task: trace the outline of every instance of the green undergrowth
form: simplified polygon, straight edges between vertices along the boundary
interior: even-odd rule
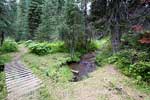
[[[150,61],[149,50],[149,46],[145,47],[145,45],[136,44],[138,43],[137,41],[139,40],[134,40],[134,42],[132,41],[128,41],[128,47],[123,44],[122,48],[119,53],[114,54],[110,51],[112,51],[110,42],[108,42],[97,52],[96,61],[99,66],[103,66],[107,64],[112,64],[116,65],[116,66],[120,71],[120,72],[129,77],[132,79],[134,85],[138,88],[144,91],[145,92],[150,93]],[[135,45],[139,46],[137,48],[133,48],[133,47],[137,46]],[[132,46],[130,45],[132,42]]]
[[[28,47],[31,53],[33,53],[41,56],[55,53],[60,52],[67,52],[67,49],[65,47],[64,42],[60,41],[52,42],[53,43],[45,42],[35,42],[30,40],[25,42],[26,47]]]
[[[13,39],[7,38],[4,42],[2,46],[0,48],[0,52],[3,53],[7,53],[14,52],[18,51],[18,45],[17,44]]]
[[[10,54],[6,53],[7,54],[0,54],[0,65],[2,65],[6,63],[7,62],[11,61],[11,57]]]
[[[0,100],[5,100],[7,94],[6,90],[5,81],[5,76],[4,72],[0,72]]]
[[[72,76],[71,70],[69,68],[66,64],[68,62],[72,61],[72,59],[69,54],[65,53],[61,53],[51,54],[43,56],[40,56],[28,53],[29,54],[25,54],[23,58],[23,61],[27,64],[28,64],[29,67],[30,65],[33,70],[33,71],[37,72],[35,71],[40,71],[39,75],[40,74],[47,76],[56,81],[61,81],[63,82],[71,80]]]
[[[56,53],[70,53],[71,50],[70,49],[63,41],[45,42],[38,42],[30,40],[24,42],[25,46],[29,48],[31,54],[32,53],[40,56]],[[82,54],[92,51],[94,51],[98,49],[99,49],[100,45],[104,42],[97,40],[90,40],[92,41],[88,43],[85,50],[85,46],[84,48],[79,46],[81,48],[77,48],[76,47],[75,52],[78,52]]]
[[[59,53],[51,54],[43,56],[39,56],[34,54],[28,53],[22,57],[22,61],[38,76],[41,78],[45,86],[40,90],[40,96],[41,100],[55,100],[56,97],[57,99],[57,94],[54,93],[58,93],[55,91],[61,90],[63,87],[64,86],[69,83],[70,80],[72,79],[73,75],[70,69],[66,64],[67,62],[71,60],[70,54],[64,53]],[[58,88],[60,89],[57,89]],[[50,90],[51,89],[53,90]]]
[[[2,72],[0,72],[0,100],[5,100],[7,94],[5,80],[5,74],[2,70]],[[10,61],[11,61],[11,59],[10,54],[6,53],[8,54],[2,53],[4,54],[0,54],[0,66],[1,64],[0,68],[1,67],[6,63]]]

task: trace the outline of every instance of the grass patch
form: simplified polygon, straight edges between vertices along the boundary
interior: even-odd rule
[[[64,53],[48,54],[50,55],[40,56],[34,54],[28,53],[22,57],[22,61],[24,61],[24,62],[34,73],[40,77],[45,85],[40,91],[40,96],[41,100],[60,100],[58,94],[61,95],[59,92],[61,91],[59,90],[64,90],[64,88],[66,89],[65,85],[69,83],[69,80],[71,80],[73,76],[73,75],[70,69],[65,65],[66,63],[67,62],[71,60],[70,54]]]
[[[5,81],[5,76],[4,72],[0,72],[0,100],[4,100],[7,94],[6,90]]]
[[[71,58],[69,54],[65,53],[57,53],[55,54],[51,54],[43,56],[39,56],[32,54],[28,54],[24,55],[23,60],[28,66],[32,66],[30,67],[34,70],[33,71],[37,73],[37,71],[39,75],[40,74],[47,76],[50,77],[56,81],[64,81],[71,80],[71,79],[73,75],[72,76],[71,71],[68,66],[65,65],[67,62],[71,60]],[[39,72],[40,70],[40,73]]]

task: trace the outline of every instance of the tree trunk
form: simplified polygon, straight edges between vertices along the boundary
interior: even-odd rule
[[[84,0],[84,31],[85,37],[84,35],[85,41],[84,39],[85,43],[84,46],[85,44],[85,48],[87,48],[88,40],[88,32],[87,28],[88,24],[87,17],[87,0]]]
[[[113,53],[115,53],[119,51],[121,42],[121,35],[122,35],[121,31],[120,22],[120,17],[118,13],[117,16],[115,18],[115,24],[112,28],[112,45]]]
[[[1,35],[1,47],[3,45],[4,41],[4,32],[2,32]]]
[[[115,53],[119,51],[121,42],[120,37],[121,39],[121,33],[119,28],[116,29],[115,28],[112,34],[112,45],[113,53]],[[116,27],[117,27],[117,26],[116,25]]]

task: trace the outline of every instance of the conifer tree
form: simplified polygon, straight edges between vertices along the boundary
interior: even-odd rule
[[[64,16],[63,18],[64,12],[64,7],[65,1],[63,0],[45,0],[45,1],[42,7],[42,15],[41,17],[42,21],[39,27],[38,28],[37,35],[39,38],[39,39],[43,40],[47,39],[45,40],[50,40],[53,34],[54,35],[58,35],[59,33],[58,29],[61,24],[62,26],[62,24],[64,20],[63,21]]]
[[[30,0],[20,0],[17,6],[17,14],[16,29],[17,29],[16,32],[16,36],[17,40],[24,39],[26,39],[28,35],[29,32],[28,27],[28,12],[29,8]]]
[[[65,22],[62,28],[62,30],[61,34],[62,38],[65,42],[66,44],[70,49],[71,54],[73,55],[76,50],[83,49],[85,44],[84,43],[83,38],[84,40],[84,31],[83,24],[84,26],[83,21],[83,15],[81,11],[74,0],[67,0],[66,4],[65,13]]]
[[[5,33],[9,32],[10,31],[10,27],[12,23],[11,23],[13,19],[13,16],[11,19],[11,13],[9,13],[13,11],[12,10],[11,6],[9,2],[5,0],[0,0],[0,43],[2,46],[4,39]]]
[[[30,32],[29,37],[31,39],[35,38],[35,34],[37,29],[39,26],[39,25],[41,22],[42,7],[42,4],[44,0],[31,0],[29,7],[28,18],[29,34]]]

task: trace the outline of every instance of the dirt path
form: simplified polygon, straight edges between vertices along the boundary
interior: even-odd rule
[[[37,92],[35,91],[38,89],[42,86],[42,83],[40,79],[39,79],[33,74],[32,73],[28,68],[24,66],[20,60],[20,57],[25,53],[26,53],[27,50],[24,48],[20,48],[19,52],[13,54],[13,58],[12,62],[9,63],[5,65],[6,82],[8,97],[7,95],[7,100],[38,100]]]
[[[130,79],[123,75],[117,70],[112,66],[111,65],[104,67],[100,68],[96,71],[90,74],[90,77],[82,81],[72,83],[68,86],[66,87],[69,89],[62,91],[57,91],[59,95],[59,100],[150,100],[150,93],[149,95],[141,92],[134,87]]]

